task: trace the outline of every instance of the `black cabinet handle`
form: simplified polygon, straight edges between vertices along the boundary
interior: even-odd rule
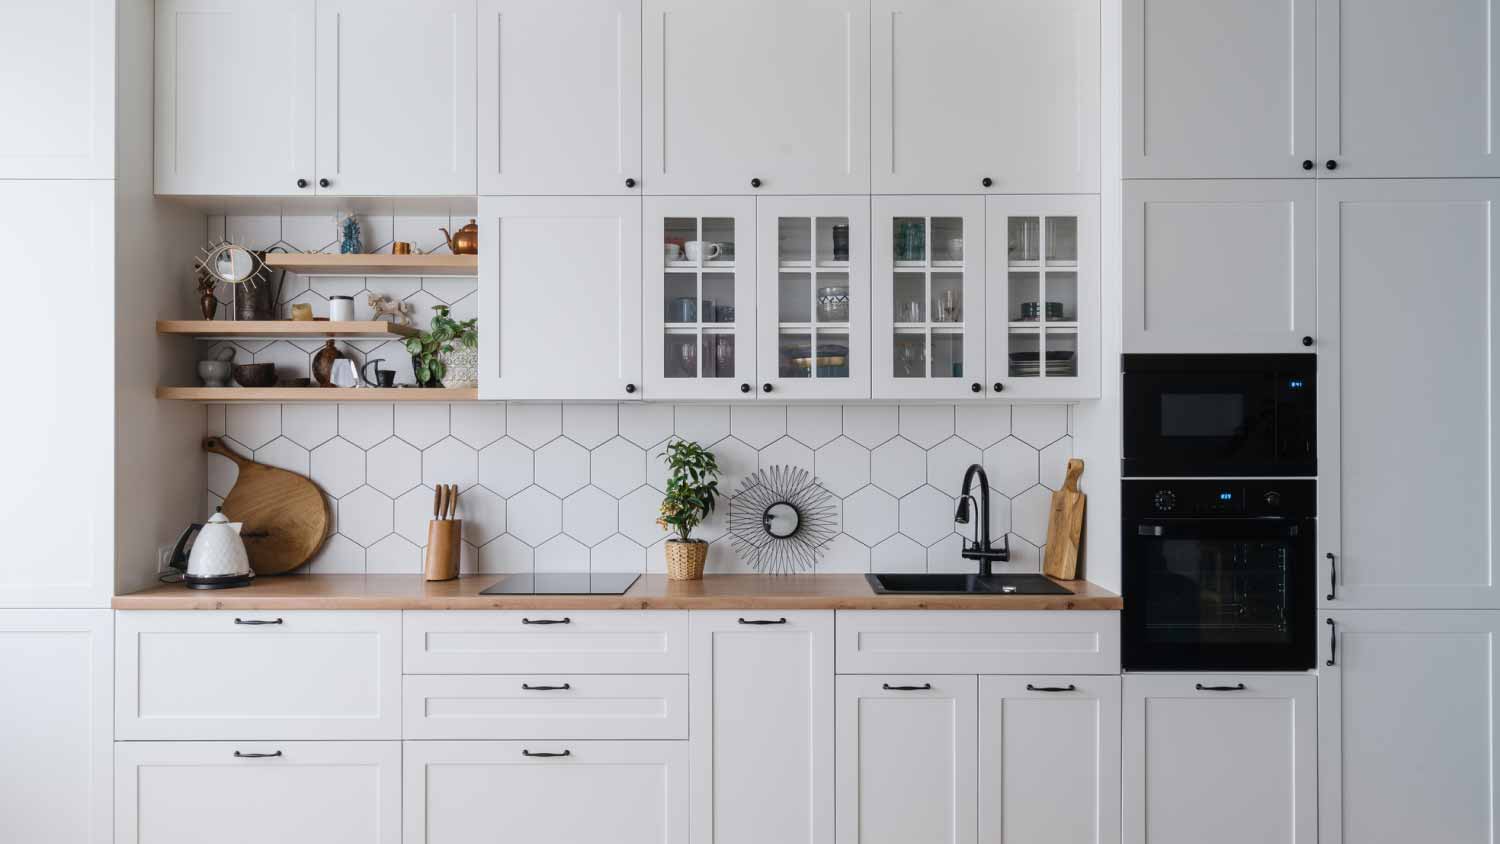
[[[895,686],[883,683],[881,689],[891,691],[908,691],[931,690],[932,687],[930,683],[925,683],[919,686],[913,685],[899,685]]]
[[[1326,666],[1331,667],[1335,665],[1336,661],[1336,625],[1334,620],[1330,618],[1324,620],[1329,628],[1329,657],[1325,662]]]
[[[982,386],[979,382],[975,382],[971,384],[971,392],[976,394],[982,392]]]
[[[283,752],[279,750],[271,753],[244,753],[237,750],[232,754],[236,758],[254,759],[257,758],[277,758],[283,756]]]
[[[571,750],[566,750],[557,753],[549,752],[532,752],[523,748],[522,755],[526,757],[539,758],[549,758],[566,757],[571,756]]]
[[[1336,597],[1336,559],[1334,553],[1330,552],[1325,555],[1329,563],[1330,575],[1330,588],[1325,600],[1334,601]]]
[[[327,188],[331,186],[331,181],[326,178],[320,178],[319,181],[319,186],[323,188]]]
[[[1330,159],[1325,162],[1325,166],[1327,170],[1332,171],[1338,169],[1338,161]]]
[[[752,387],[747,383],[742,383],[740,386],[740,391],[747,394],[752,391]]]
[[[1036,686],[1029,683],[1025,686],[1028,691],[1045,692],[1069,692],[1076,691],[1076,687],[1073,683],[1065,686]]]
[[[1311,347],[1314,343],[1314,339],[1310,336],[1304,336],[1301,340],[1302,345],[1305,347]]]
[[[762,391],[765,393],[771,393],[773,389],[771,382],[767,382],[762,385]]]
[[[983,177],[982,180],[982,186],[987,188],[993,186],[993,179],[989,177]]]
[[[1003,392],[1005,386],[1000,382],[996,382],[992,385],[995,392]]]
[[[298,178],[296,184],[299,189],[303,189],[307,188],[309,184],[306,179]]]
[[[523,682],[522,687],[523,690],[538,691],[557,691],[570,690],[571,686],[570,683],[566,683],[554,686],[548,685],[533,686]]]
[[[1242,691],[1246,689],[1245,684],[1239,683],[1232,686],[1206,686],[1195,682],[1195,689],[1199,691],[1221,692],[1238,691]]]
[[[632,178],[627,178],[625,181],[625,186],[628,188],[632,188],[636,186],[636,180]]]
[[[526,625],[546,625],[567,624],[571,624],[571,617],[566,617],[559,619],[534,619],[523,617],[521,622]]]
[[[628,383],[625,387],[626,394],[632,394],[636,392],[637,388],[633,383]]]
[[[239,625],[251,626],[272,625],[280,625],[284,624],[284,619],[278,618],[273,620],[253,619],[248,619],[234,618],[234,624]]]
[[[1305,171],[1310,171],[1314,169],[1315,165],[1312,160],[1303,160],[1302,165],[1302,169]]]
[[[787,619],[783,617],[775,620],[768,620],[758,619],[748,620],[744,618],[739,618],[738,623],[744,625],[778,625],[787,623]]]
[[[762,183],[761,179],[757,178],[753,178],[749,181],[752,188],[757,188],[761,187]]]

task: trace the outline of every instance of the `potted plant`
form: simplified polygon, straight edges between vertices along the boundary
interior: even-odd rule
[[[666,559],[669,578],[673,580],[694,580],[702,577],[709,545],[704,540],[691,538],[691,532],[713,511],[717,495],[717,482],[720,472],[713,454],[693,441],[678,440],[671,443],[661,455],[669,469],[666,493],[659,510],[658,525],[676,535],[666,543]]]
[[[452,320],[449,306],[434,306],[434,315],[427,330],[405,340],[405,347],[412,357],[413,371],[418,384],[425,387],[442,387],[444,378],[449,374],[450,356],[476,357],[478,344],[477,319],[469,319],[461,322]],[[475,376],[471,373],[457,373],[468,387]]]

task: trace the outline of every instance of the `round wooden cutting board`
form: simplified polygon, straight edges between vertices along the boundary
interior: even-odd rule
[[[223,514],[231,521],[243,523],[241,533],[252,568],[257,575],[274,575],[287,573],[306,563],[318,550],[326,538],[331,522],[326,500],[315,484],[307,478],[286,470],[261,464],[237,454],[216,436],[203,440],[204,450],[229,458],[238,466],[238,478],[222,505]]]

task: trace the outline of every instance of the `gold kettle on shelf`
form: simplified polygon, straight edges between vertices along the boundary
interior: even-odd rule
[[[451,235],[445,227],[438,229],[444,234],[449,248],[454,254],[471,255],[478,253],[478,237],[479,233],[476,220],[472,219],[467,224]]]

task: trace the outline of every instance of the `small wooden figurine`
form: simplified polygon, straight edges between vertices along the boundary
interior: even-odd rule
[[[412,306],[408,302],[396,300],[389,296],[371,293],[368,299],[369,306],[374,312],[373,319],[377,321],[384,317],[389,316],[394,325],[408,326],[413,323],[409,315]]]

